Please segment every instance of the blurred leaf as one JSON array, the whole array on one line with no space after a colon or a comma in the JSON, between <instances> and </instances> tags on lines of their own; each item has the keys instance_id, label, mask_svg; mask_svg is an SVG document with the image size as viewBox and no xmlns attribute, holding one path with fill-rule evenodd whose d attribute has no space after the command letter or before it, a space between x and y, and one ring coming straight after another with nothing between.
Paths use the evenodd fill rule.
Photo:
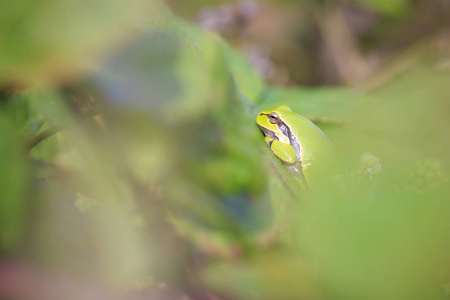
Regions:
<instances>
[{"instance_id":1,"label":"blurred leaf","mask_svg":"<svg viewBox=\"0 0 450 300\"><path fill-rule=\"evenodd\" d=\"M29 0L21 0L4 4L0 13L0 65L2 66L0 74L0 82L4 84L18 84L37 81L41 82L50 79L57 81L61 81L61 76L67 78L86 70L87 66L101 54L108 52L120 42L128 39L137 30L130 30L130 26L136 18L144 18L149 16L157 0L146 1L134 0L130 1L116 0L111 1L101 0L90 1L48 0L37 1Z\"/></svg>"},{"instance_id":2,"label":"blurred leaf","mask_svg":"<svg viewBox=\"0 0 450 300\"><path fill-rule=\"evenodd\" d=\"M450 127L448 99L450 90L448 84L450 73L447 69L436 68L440 61L439 57L423 57L408 68L350 108L346 114L347 124L335 133L336 149L341 155L341 165L335 169L330 166L330 177L323 176L323 187L316 189L308 196L312 197L299 208L296 228L300 252L306 253L317 263L318 279L325 297L333 299L427 299L444 297L443 289L448 271L448 256L445 250L449 245L449 192L446 176L449 162L447 133ZM361 155L368 151L377 157L381 166L375 175L362 180L352 176L346 177ZM333 174L342 174L346 178L340 183Z\"/></svg>"},{"instance_id":3,"label":"blurred leaf","mask_svg":"<svg viewBox=\"0 0 450 300\"><path fill-rule=\"evenodd\" d=\"M8 113L16 120L15 124L21 134L21 138L27 143L28 150L30 150L30 158L36 159L41 161L48 162L56 155L58 146L61 141L61 136L56 133L60 130L69 127L73 124L74 120L63 101L63 97L58 93L47 88L35 89L27 90L11 98L8 102ZM48 137L44 138L47 134L48 132Z\"/></svg>"},{"instance_id":4,"label":"blurred leaf","mask_svg":"<svg viewBox=\"0 0 450 300\"><path fill-rule=\"evenodd\" d=\"M304 88L271 88L266 90L262 96L258 106L261 110L270 110L282 105L288 106L294 111L308 118L328 134L333 141L334 132L342 130L338 128L348 123L348 111L366 96L351 90L343 88L337 88L325 87L323 88L308 89Z\"/></svg>"},{"instance_id":5,"label":"blurred leaf","mask_svg":"<svg viewBox=\"0 0 450 300\"><path fill-rule=\"evenodd\" d=\"M33 237L29 242L34 252L30 254L41 264L63 271L68 267L72 276L80 277L96 275L106 281L125 287L131 287L140 276L145 277L148 273L152 255L151 251L144 250L145 234L142 229L135 226L132 217L134 210L126 206L133 201L133 191L127 182L115 175L117 171L109 156L103 154L101 143L93 142L83 130L75 127L65 134L64 142L60 145L58 153L48 168L48 180L40 181L36 193L39 200L36 206L37 218L33 227Z\"/></svg>"},{"instance_id":6,"label":"blurred leaf","mask_svg":"<svg viewBox=\"0 0 450 300\"><path fill-rule=\"evenodd\" d=\"M220 105L218 101L223 101L223 95L228 93L224 84L229 81L220 79L227 73L222 61L222 53L216 36L209 34L202 49L196 48L188 44L183 44L181 40L175 36L168 35L163 32L154 32L130 45L107 63L105 68L93 78L93 85L105 94L111 103L117 107L124 107L137 108L153 114L157 114L161 120L168 123L179 120L196 118L216 105Z\"/></svg>"},{"instance_id":7,"label":"blurred leaf","mask_svg":"<svg viewBox=\"0 0 450 300\"><path fill-rule=\"evenodd\" d=\"M154 187L164 200L163 205L170 213L171 221L184 236L193 240L204 251L211 249L222 249L214 252L231 253L236 245L241 250L253 242L257 234L271 223L271 209L264 185L265 179L260 162L259 141L260 133L237 93L227 66L228 61L224 53L222 41L214 34L194 35L191 40L185 40L177 35L163 31L154 31L132 43L106 62L105 66L88 81L87 85L109 111L103 117L109 133L99 139L106 154L118 169L133 174L139 183ZM69 163L66 167L78 169L80 164Z\"/></svg>"},{"instance_id":8,"label":"blurred leaf","mask_svg":"<svg viewBox=\"0 0 450 300\"><path fill-rule=\"evenodd\" d=\"M353 1L363 6L394 17L398 16L406 12L411 5L410 1L406 0L353 0Z\"/></svg>"},{"instance_id":9,"label":"blurred leaf","mask_svg":"<svg viewBox=\"0 0 450 300\"><path fill-rule=\"evenodd\" d=\"M234 79L234 83L239 91L254 103L258 103L258 99L265 88L265 81L239 52L231 47L225 40L217 36L216 40L220 47L226 59L226 69L230 72ZM178 19L179 27L179 31L182 32L187 41L193 43L193 46L198 48L204 50L205 41L209 39L211 35L215 35L215 33L206 31L196 26Z\"/></svg>"},{"instance_id":10,"label":"blurred leaf","mask_svg":"<svg viewBox=\"0 0 450 300\"><path fill-rule=\"evenodd\" d=\"M371 152L375 151L380 152L374 154L395 164L402 163L411 166L413 161L420 159L431 157L448 162L450 158L446 149L450 146L450 140L447 133L450 126L447 116L449 112L448 98L450 94L448 83L450 79L450 73L448 69L437 68L444 58L437 56L424 56L405 70L399 73L391 80L371 93L371 97L360 102L347 113L348 121L352 129L344 134L348 137L356 134L364 139L370 139ZM355 135L355 139L341 138L348 145L362 144ZM387 152L389 147L395 152ZM380 156L384 151L385 155Z\"/></svg>"},{"instance_id":11,"label":"blurred leaf","mask_svg":"<svg viewBox=\"0 0 450 300\"><path fill-rule=\"evenodd\" d=\"M281 88L271 88L266 90L258 105L262 111L282 105L287 105L295 111L304 116L310 119L326 119L342 121L342 115L363 96L357 92L348 89L342 88L322 87L324 88L289 88L285 89Z\"/></svg>"},{"instance_id":12,"label":"blurred leaf","mask_svg":"<svg viewBox=\"0 0 450 300\"><path fill-rule=\"evenodd\" d=\"M258 103L258 99L265 88L265 81L239 52L231 47L224 39L217 37L217 40L226 59L226 69L230 72L234 79L234 83L239 91L254 103ZM191 42L202 50L202 47L201 39L205 40L211 35L215 35L215 33L205 31L188 23L183 23L180 19L180 25L183 29L183 31Z\"/></svg>"},{"instance_id":13,"label":"blurred leaf","mask_svg":"<svg viewBox=\"0 0 450 300\"><path fill-rule=\"evenodd\" d=\"M245 58L234 50L227 44L224 42L222 43L227 59L228 66L234 78L234 82L241 93L243 94L254 103L258 103L261 96L266 86L264 80L255 70Z\"/></svg>"},{"instance_id":14,"label":"blurred leaf","mask_svg":"<svg viewBox=\"0 0 450 300\"><path fill-rule=\"evenodd\" d=\"M448 265L445 249L449 246L448 231L450 224L447 216L449 212L448 194L440 193L421 195L415 191L410 192L402 189L402 178L384 171L383 175L372 181L370 185L351 188L348 185L345 189L333 188L331 182L323 183L328 187L315 191L311 200L298 211L300 228L302 239L301 248L307 251L317 264L319 272L319 280L325 287L324 292L334 299L361 299L361 297L373 299L427 299L439 295L439 289L444 283L441 277Z\"/></svg>"},{"instance_id":15,"label":"blurred leaf","mask_svg":"<svg viewBox=\"0 0 450 300\"><path fill-rule=\"evenodd\" d=\"M203 272L203 280L211 287L225 294L244 299L311 299L313 295L311 276L309 268L296 259L285 252L265 251L255 255L250 259L231 262L213 263Z\"/></svg>"},{"instance_id":16,"label":"blurred leaf","mask_svg":"<svg viewBox=\"0 0 450 300\"><path fill-rule=\"evenodd\" d=\"M252 106L252 103L257 103L266 86L263 78L259 75L245 58L228 44L225 40L218 36L215 36L215 33L204 30L187 22L184 22L180 19L176 19L178 26L178 32L183 34L185 38L184 42L188 42L191 46L205 52L206 43L213 35L220 48L226 60L226 64L225 68L230 72L233 79L234 84L239 92L245 100L243 101L249 101L249 105ZM246 110L251 111L251 107Z\"/></svg>"},{"instance_id":17,"label":"blurred leaf","mask_svg":"<svg viewBox=\"0 0 450 300\"><path fill-rule=\"evenodd\" d=\"M25 160L23 148L18 138L17 133L14 127L10 122L2 110L0 117L0 164L1 168L0 173L0 246L3 251L11 251L21 239L21 235L25 226L27 207L26 199L28 183L28 168Z\"/></svg>"}]
</instances>

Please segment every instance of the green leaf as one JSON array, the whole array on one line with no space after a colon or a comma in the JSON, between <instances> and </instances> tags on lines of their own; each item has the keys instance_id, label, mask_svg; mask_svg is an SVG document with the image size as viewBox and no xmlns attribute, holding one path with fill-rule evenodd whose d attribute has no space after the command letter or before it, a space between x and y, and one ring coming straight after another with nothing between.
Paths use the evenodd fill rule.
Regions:
<instances>
[{"instance_id":1,"label":"green leaf","mask_svg":"<svg viewBox=\"0 0 450 300\"><path fill-rule=\"evenodd\" d=\"M12 119L17 132L29 148L31 158L47 162L51 160L56 154L62 138L56 132L62 129L70 127L74 122L73 118L65 105L63 97L58 93L47 88L36 88L27 90L11 97L5 105L5 109L10 118ZM52 131L48 138L39 141L40 135L47 131Z\"/></svg>"},{"instance_id":2,"label":"green leaf","mask_svg":"<svg viewBox=\"0 0 450 300\"><path fill-rule=\"evenodd\" d=\"M241 299L309 299L313 298L313 289L312 275L306 264L302 264L298 259L283 251L277 251L263 250L259 249L258 253L249 258L231 262L217 262L209 264L204 270L202 278L205 284L223 293L230 294Z\"/></svg>"},{"instance_id":3,"label":"green leaf","mask_svg":"<svg viewBox=\"0 0 450 300\"><path fill-rule=\"evenodd\" d=\"M345 88L340 88L324 87L322 88L271 88L266 90L258 104L259 110L267 110L274 109L279 106L284 105L289 107L294 111L304 116L312 121L328 134L331 134L330 130L340 126L347 123L349 109L366 97L359 93Z\"/></svg>"},{"instance_id":4,"label":"green leaf","mask_svg":"<svg viewBox=\"0 0 450 300\"><path fill-rule=\"evenodd\" d=\"M3 3L0 13L0 83L16 84L51 80L60 82L62 77L69 78L87 69L88 65L110 50L139 32L131 26L135 20L148 17L157 0L144 1L134 0L83 0L79 1L61 0L44 0L40 1L26 0Z\"/></svg>"},{"instance_id":5,"label":"green leaf","mask_svg":"<svg viewBox=\"0 0 450 300\"><path fill-rule=\"evenodd\" d=\"M398 16L406 12L411 5L411 1L405 0L355 0L353 1L363 6L394 17Z\"/></svg>"},{"instance_id":6,"label":"green leaf","mask_svg":"<svg viewBox=\"0 0 450 300\"><path fill-rule=\"evenodd\" d=\"M170 30L164 29L165 32L171 33L176 36L181 38L183 44L202 52L207 51L208 41L213 38L220 47L223 54L226 60L226 64L225 68L230 72L234 79L234 83L239 91L247 98L256 103L258 102L260 97L266 86L264 79L260 76L245 58L236 50L231 47L224 39L212 32L207 31L193 24L174 17L172 20L172 31Z\"/></svg>"},{"instance_id":7,"label":"green leaf","mask_svg":"<svg viewBox=\"0 0 450 300\"><path fill-rule=\"evenodd\" d=\"M245 58L239 53L223 41L222 44L226 56L229 69L234 78L234 81L239 91L247 98L254 103L258 103L261 96L265 89L266 85L264 80L255 70Z\"/></svg>"},{"instance_id":8,"label":"green leaf","mask_svg":"<svg viewBox=\"0 0 450 300\"><path fill-rule=\"evenodd\" d=\"M22 232L24 228L27 208L25 197L27 193L28 183L28 170L22 145L19 140L14 127L3 112L0 116L0 215L0 248L4 251L10 251L20 241Z\"/></svg>"}]
</instances>

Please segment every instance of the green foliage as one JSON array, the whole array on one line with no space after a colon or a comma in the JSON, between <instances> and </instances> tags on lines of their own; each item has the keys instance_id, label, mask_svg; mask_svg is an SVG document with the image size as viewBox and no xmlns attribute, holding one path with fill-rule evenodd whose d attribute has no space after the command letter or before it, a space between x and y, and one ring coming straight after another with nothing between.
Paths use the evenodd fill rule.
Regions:
<instances>
[{"instance_id":1,"label":"green foliage","mask_svg":"<svg viewBox=\"0 0 450 300\"><path fill-rule=\"evenodd\" d=\"M0 199L3 199L0 203L0 249L4 251L10 251L14 250L21 238L25 225L25 221L27 209L27 202L24 196L27 196L28 181L28 166L23 156L22 146L18 137L17 132L7 114L2 113L0 116L0 164L1 168L0 175Z\"/></svg>"},{"instance_id":2,"label":"green foliage","mask_svg":"<svg viewBox=\"0 0 450 300\"><path fill-rule=\"evenodd\" d=\"M3 5L0 14L0 43L1 47L0 58L0 64L2 68L0 75L1 80L10 84L25 83L32 81L44 81L49 79L59 81L64 77L71 77L86 69L93 60L118 43L129 39L130 32L122 31L123 26L128 26L137 20L147 17L159 1L129 1L118 0L108 1L101 0L93 1L60 1L50 0L38 1L22 0Z\"/></svg>"},{"instance_id":3,"label":"green foliage","mask_svg":"<svg viewBox=\"0 0 450 300\"><path fill-rule=\"evenodd\" d=\"M391 16L396 17L403 14L408 11L411 3L407 0L354 0L354 2L362 6L364 6L374 10Z\"/></svg>"}]
</instances>

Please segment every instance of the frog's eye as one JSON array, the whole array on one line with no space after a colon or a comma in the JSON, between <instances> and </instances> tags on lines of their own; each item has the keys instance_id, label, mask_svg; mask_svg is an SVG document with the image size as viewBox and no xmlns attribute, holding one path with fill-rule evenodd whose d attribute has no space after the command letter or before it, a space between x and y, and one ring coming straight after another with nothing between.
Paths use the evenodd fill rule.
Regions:
<instances>
[{"instance_id":1,"label":"frog's eye","mask_svg":"<svg viewBox=\"0 0 450 300\"><path fill-rule=\"evenodd\" d=\"M271 114L270 112L269 118L269 122L273 124L277 124L280 120L280 116L277 113L273 112Z\"/></svg>"}]
</instances>

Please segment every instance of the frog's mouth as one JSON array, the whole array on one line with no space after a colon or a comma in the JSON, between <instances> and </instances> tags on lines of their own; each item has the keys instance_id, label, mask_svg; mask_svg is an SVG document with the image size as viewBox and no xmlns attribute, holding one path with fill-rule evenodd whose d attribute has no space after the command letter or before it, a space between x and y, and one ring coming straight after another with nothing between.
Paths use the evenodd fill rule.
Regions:
<instances>
[{"instance_id":1,"label":"frog's mouth","mask_svg":"<svg viewBox=\"0 0 450 300\"><path fill-rule=\"evenodd\" d=\"M278 138L273 131L266 128L258 124L258 126L263 134L267 137L270 137L272 139L277 139L278 141Z\"/></svg>"}]
</instances>

